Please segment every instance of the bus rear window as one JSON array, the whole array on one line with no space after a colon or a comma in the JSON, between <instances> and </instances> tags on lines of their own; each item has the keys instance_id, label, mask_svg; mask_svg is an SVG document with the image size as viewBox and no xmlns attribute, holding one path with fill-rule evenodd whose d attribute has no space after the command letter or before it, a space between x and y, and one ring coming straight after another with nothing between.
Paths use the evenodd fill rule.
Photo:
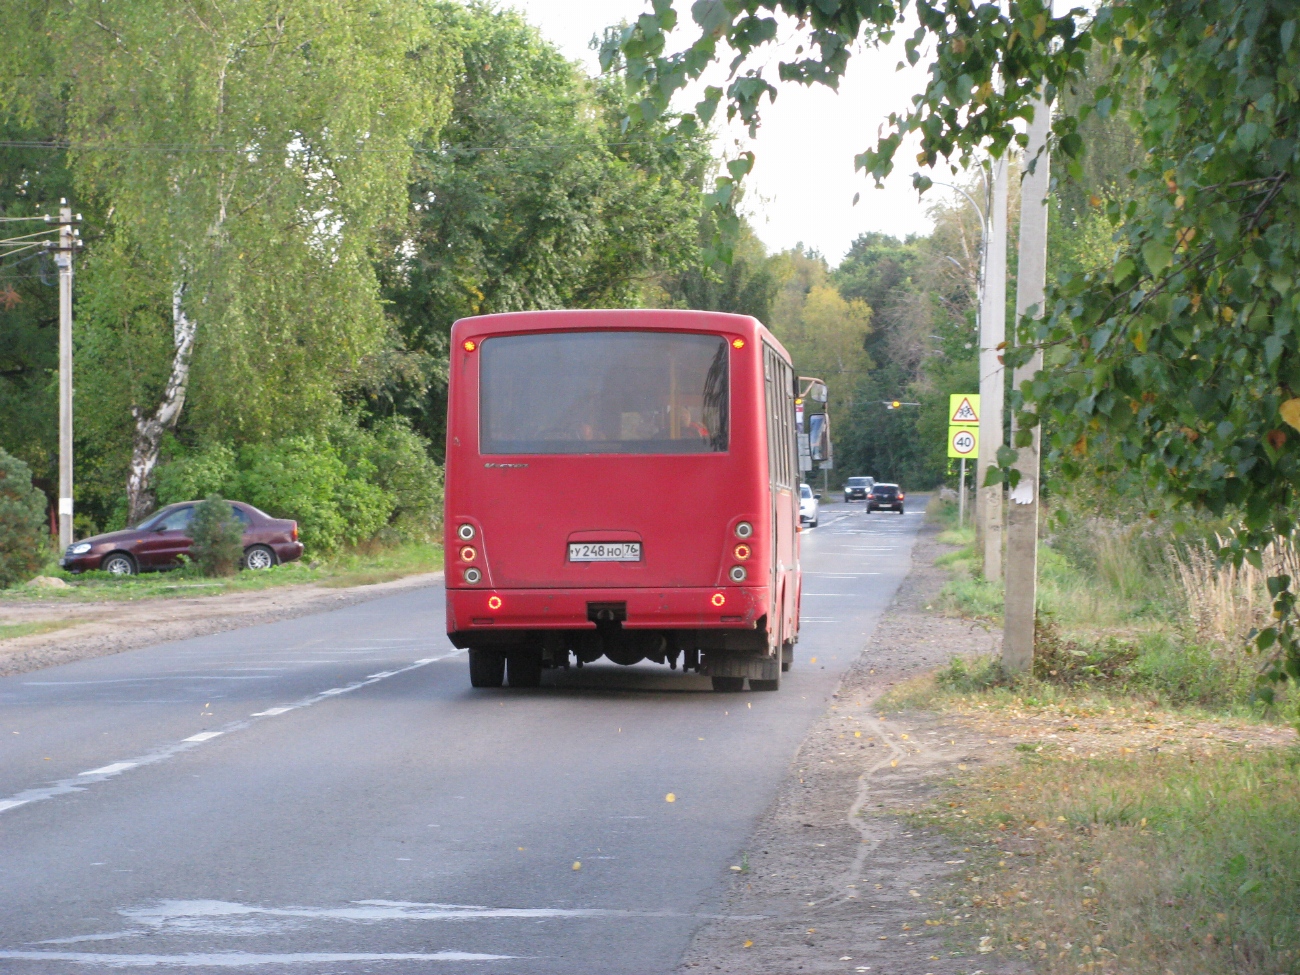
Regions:
<instances>
[{"instance_id":1,"label":"bus rear window","mask_svg":"<svg viewBox=\"0 0 1300 975\"><path fill-rule=\"evenodd\" d=\"M675 332L579 331L492 337L482 342L480 368L480 452L484 454L697 453L722 452L728 449L729 396L728 345L723 337Z\"/></svg>"}]
</instances>

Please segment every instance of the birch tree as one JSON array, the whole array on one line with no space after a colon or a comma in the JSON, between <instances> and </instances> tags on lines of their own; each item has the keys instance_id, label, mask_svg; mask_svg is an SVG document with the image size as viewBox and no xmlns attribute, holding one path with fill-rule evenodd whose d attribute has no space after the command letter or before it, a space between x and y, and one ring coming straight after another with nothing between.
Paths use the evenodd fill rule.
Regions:
<instances>
[{"instance_id":1,"label":"birch tree","mask_svg":"<svg viewBox=\"0 0 1300 975\"><path fill-rule=\"evenodd\" d=\"M204 406L233 432L254 435L333 405L343 378L364 355L381 347L386 331L372 266L382 229L404 212L413 143L436 134L447 113L451 54L428 8L416 0L376 0L363 6L331 0L276 0L254 3L201 0L133 0L128 4L5 0L0 18L12 48L25 52L0 70L0 111L19 117L52 98L61 103L68 154L79 196L95 198L108 215L102 234L120 245L103 248L101 261L136 259L166 275L164 309L171 326L170 363L131 403L132 452L127 483L129 518L135 521L153 507L152 478L164 434L175 426L201 371ZM104 281L120 277L100 268Z\"/></svg>"}]
</instances>

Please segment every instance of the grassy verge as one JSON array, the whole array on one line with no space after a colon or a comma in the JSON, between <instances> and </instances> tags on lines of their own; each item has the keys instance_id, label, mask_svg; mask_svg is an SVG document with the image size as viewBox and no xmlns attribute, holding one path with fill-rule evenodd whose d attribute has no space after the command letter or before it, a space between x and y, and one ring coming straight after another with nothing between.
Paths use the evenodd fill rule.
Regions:
<instances>
[{"instance_id":1,"label":"grassy verge","mask_svg":"<svg viewBox=\"0 0 1300 975\"><path fill-rule=\"evenodd\" d=\"M75 625L79 621L73 620L52 620L11 624L0 624L0 640L25 636L41 634L58 630Z\"/></svg>"},{"instance_id":2,"label":"grassy verge","mask_svg":"<svg viewBox=\"0 0 1300 975\"><path fill-rule=\"evenodd\" d=\"M1184 975L1275 974L1300 970L1300 752L1295 749L1193 748L1174 754L1134 749L1117 756L1082 758L1032 741L1021 744L1014 763L950 783L943 800L916 816L919 821L947 832L966 849L967 865L940 922L956 927L955 940L978 952L1020 957L1042 974L1102 971Z\"/></svg>"},{"instance_id":3,"label":"grassy verge","mask_svg":"<svg viewBox=\"0 0 1300 975\"><path fill-rule=\"evenodd\" d=\"M229 578L203 578L194 566L124 578L96 572L73 575L57 569L48 570L45 574L61 578L68 584L66 588L30 588L22 586L0 592L0 599L42 600L54 602L72 600L135 600L147 598L185 597L256 591L284 585L315 584L336 587L367 585L389 581L409 575L439 571L443 568L443 550L438 544L405 543L397 545L369 545L343 551L324 559L293 562L258 571L242 571Z\"/></svg>"},{"instance_id":4,"label":"grassy verge","mask_svg":"<svg viewBox=\"0 0 1300 975\"><path fill-rule=\"evenodd\" d=\"M1293 690L1267 711L1252 698L1259 661L1229 639L1215 641L1182 618L1182 597L1160 565L1173 549L1127 550L1133 567L1122 558L1123 531L1111 538L1090 540L1091 562L1079 557L1077 542L1041 545L1039 622L1033 673L1010 679L993 658L956 659L940 672L898 687L880 702L881 709L938 711L971 730L973 740L1006 746L1010 761L962 774L943 785L940 799L915 817L959 842L966 862L944 902L943 923L961 951L1017 958L1040 973L1125 972L1159 975L1300 974L1300 749L1287 723L1300 723L1300 698ZM939 612L998 621L1002 593L981 579L973 539L949 529L942 538L959 547L939 560L953 575L933 609Z\"/></svg>"}]
</instances>

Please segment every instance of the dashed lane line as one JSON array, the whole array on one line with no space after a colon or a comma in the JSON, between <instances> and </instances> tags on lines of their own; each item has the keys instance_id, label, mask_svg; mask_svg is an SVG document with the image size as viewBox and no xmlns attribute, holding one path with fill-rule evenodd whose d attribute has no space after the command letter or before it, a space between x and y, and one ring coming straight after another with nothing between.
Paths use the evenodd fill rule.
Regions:
<instances>
[{"instance_id":1,"label":"dashed lane line","mask_svg":"<svg viewBox=\"0 0 1300 975\"><path fill-rule=\"evenodd\" d=\"M388 678L412 671L464 652L460 650L453 650L438 656L422 658L405 667L371 676L344 686L323 691L292 704L273 708L251 715L248 719L232 722L218 730L200 733L159 748L144 755L103 766L39 787L26 790L0 800L0 813L38 802L77 792L129 770L158 764L221 736L246 729L263 719L310 707L322 701L366 687ZM0 953L0 958L11 957Z\"/></svg>"}]
</instances>

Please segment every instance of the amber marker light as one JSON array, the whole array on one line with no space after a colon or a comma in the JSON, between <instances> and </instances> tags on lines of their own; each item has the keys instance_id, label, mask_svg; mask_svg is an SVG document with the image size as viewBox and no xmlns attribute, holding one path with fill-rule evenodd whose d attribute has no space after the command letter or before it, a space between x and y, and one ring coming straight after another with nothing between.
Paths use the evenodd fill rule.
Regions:
<instances>
[{"instance_id":1,"label":"amber marker light","mask_svg":"<svg viewBox=\"0 0 1300 975\"><path fill-rule=\"evenodd\" d=\"M734 338L731 343L734 349L739 350L745 348L745 342L743 338Z\"/></svg>"},{"instance_id":2,"label":"amber marker light","mask_svg":"<svg viewBox=\"0 0 1300 975\"><path fill-rule=\"evenodd\" d=\"M747 560L751 554L751 550L749 546L745 544L739 544L733 549L736 560Z\"/></svg>"},{"instance_id":3,"label":"amber marker light","mask_svg":"<svg viewBox=\"0 0 1300 975\"><path fill-rule=\"evenodd\" d=\"M720 607L724 605L726 600L725 595L719 592L712 595L711 600L712 605L716 607Z\"/></svg>"},{"instance_id":4,"label":"amber marker light","mask_svg":"<svg viewBox=\"0 0 1300 975\"><path fill-rule=\"evenodd\" d=\"M496 595L491 595L488 600L488 607L493 610L501 609L502 601L500 597Z\"/></svg>"},{"instance_id":5,"label":"amber marker light","mask_svg":"<svg viewBox=\"0 0 1300 975\"><path fill-rule=\"evenodd\" d=\"M477 554L475 549L471 546L464 546L460 551L460 556L463 561L467 562L471 562L475 560Z\"/></svg>"},{"instance_id":6,"label":"amber marker light","mask_svg":"<svg viewBox=\"0 0 1300 975\"><path fill-rule=\"evenodd\" d=\"M465 340L463 343L463 349L467 352L472 352L476 349L477 345L475 341L471 340Z\"/></svg>"}]
</instances>

